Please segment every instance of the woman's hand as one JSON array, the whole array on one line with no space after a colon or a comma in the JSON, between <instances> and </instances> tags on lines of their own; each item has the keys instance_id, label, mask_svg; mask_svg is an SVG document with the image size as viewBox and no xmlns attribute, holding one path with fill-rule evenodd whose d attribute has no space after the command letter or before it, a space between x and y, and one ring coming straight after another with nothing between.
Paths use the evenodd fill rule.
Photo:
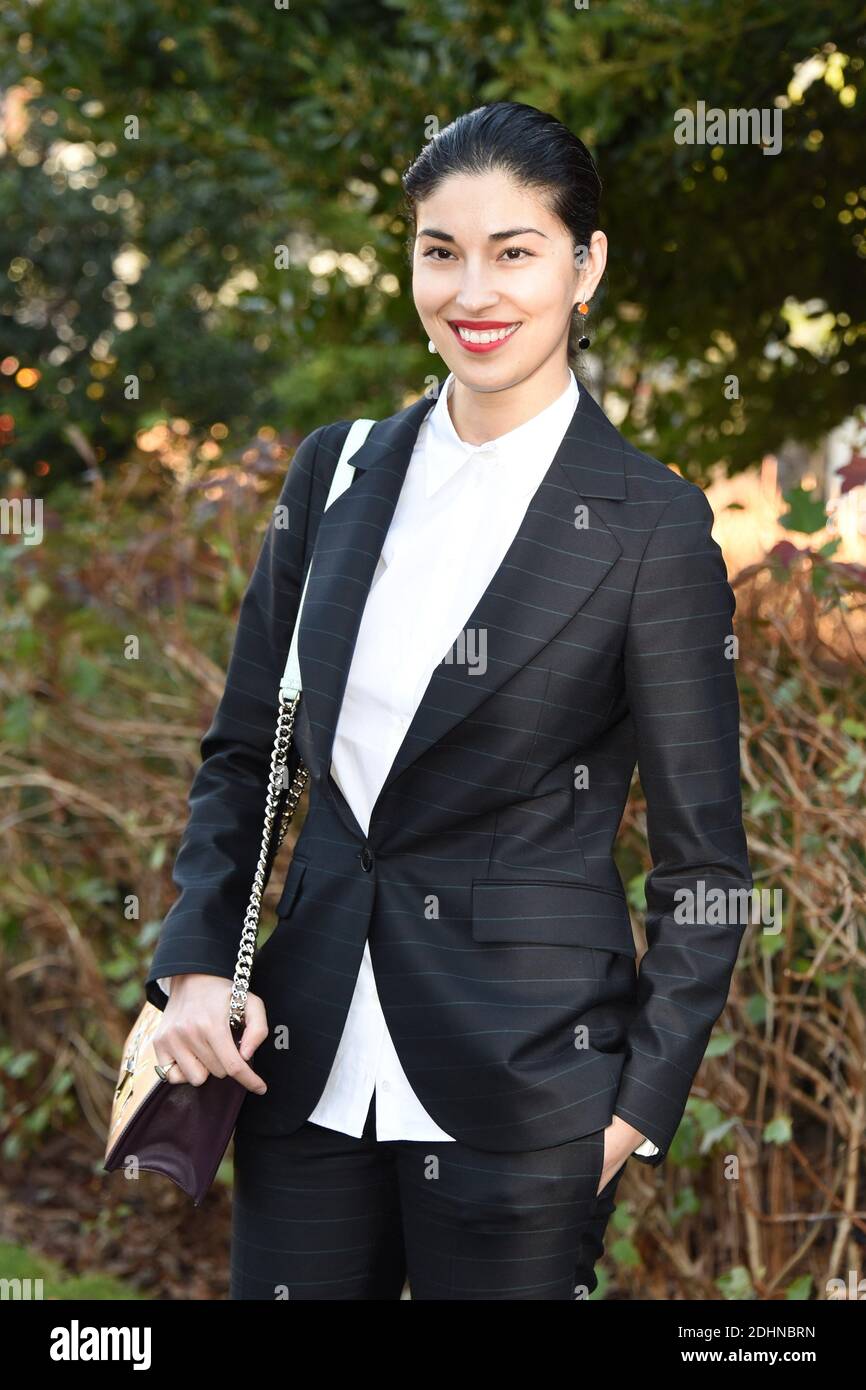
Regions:
<instances>
[{"instance_id":1,"label":"woman's hand","mask_svg":"<svg viewBox=\"0 0 866 1390\"><path fill-rule=\"evenodd\" d=\"M596 1195L598 1196L617 1171L631 1154L646 1138L640 1131L615 1114L610 1123L604 1130L604 1155L602 1173Z\"/></svg>"},{"instance_id":2,"label":"woman's hand","mask_svg":"<svg viewBox=\"0 0 866 1390\"><path fill-rule=\"evenodd\" d=\"M189 1083L200 1086L210 1074L221 1077L231 1075L249 1090L263 1095L267 1089L265 1083L246 1062L267 1035L268 1030L264 1003L259 996L248 992L245 1011L245 1028L238 1048L229 1025L229 1006L232 982L224 977L207 974L185 974L172 977L170 993L162 1021L154 1036L154 1050L160 1064L167 1069L167 1079L172 1084Z\"/></svg>"}]
</instances>

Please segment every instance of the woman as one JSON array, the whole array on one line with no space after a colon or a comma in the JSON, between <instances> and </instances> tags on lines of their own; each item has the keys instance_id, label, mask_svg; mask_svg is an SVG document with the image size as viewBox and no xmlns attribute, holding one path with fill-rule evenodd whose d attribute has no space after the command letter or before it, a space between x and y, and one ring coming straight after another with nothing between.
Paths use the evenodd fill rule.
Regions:
<instances>
[{"instance_id":1,"label":"woman","mask_svg":"<svg viewBox=\"0 0 866 1390\"><path fill-rule=\"evenodd\" d=\"M587 1295L627 1157L662 1163L731 982L751 879L741 818L737 692L731 654L734 601L703 492L626 442L570 369L586 309L605 271L607 240L598 227L599 178L585 146L549 114L505 101L462 115L426 146L403 179L412 219L413 296L424 331L451 371L434 405L425 397L375 425L356 456L352 485L323 509L349 422L321 426L299 446L243 603L224 694L205 738L174 878L181 893L167 917L147 981L148 997L166 1011L156 1050L172 1081L198 1083L235 1065L226 1005L257 854L278 688L308 566L311 570L298 639L303 683L294 746L311 775L311 799L269 938L255 959L239 1077L248 1088L235 1137L232 1298L399 1299L407 1272L412 1299L570 1299ZM638 972L629 911L611 851L636 762L648 805L647 949Z\"/></svg>"}]
</instances>

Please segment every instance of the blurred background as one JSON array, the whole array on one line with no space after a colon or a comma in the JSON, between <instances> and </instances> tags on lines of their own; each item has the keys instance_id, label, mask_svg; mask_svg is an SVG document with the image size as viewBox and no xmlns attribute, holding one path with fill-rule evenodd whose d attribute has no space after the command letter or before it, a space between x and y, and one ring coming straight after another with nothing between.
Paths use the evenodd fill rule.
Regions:
<instances>
[{"instance_id":1,"label":"blurred background","mask_svg":"<svg viewBox=\"0 0 866 1390\"><path fill-rule=\"evenodd\" d=\"M220 693L240 599L293 451L304 434L331 420L391 414L447 374L414 314L400 174L438 128L489 99L520 99L555 113L588 144L603 177L602 223L611 247L580 376L629 440L707 489L737 600L744 806L756 886L779 892L781 930L748 928L731 992L664 1167L629 1164L610 1226L595 1299L802 1300L854 1297L866 1250L866 911L866 633L866 41L862 3L773 0L611 0L589 4L499 0L363 0L253 6L57 0L40 6L0 1L0 531L0 756L2 875L0 906L0 1277L43 1278L49 1298L225 1299L232 1150L201 1210L163 1179L102 1173L105 1128L123 1040L143 1001L143 976L173 892L170 877L202 736ZM762 112L782 142L677 140L678 112ZM617 847L640 945L647 853L638 781ZM284 846L271 882L270 907L291 846Z\"/></svg>"}]
</instances>

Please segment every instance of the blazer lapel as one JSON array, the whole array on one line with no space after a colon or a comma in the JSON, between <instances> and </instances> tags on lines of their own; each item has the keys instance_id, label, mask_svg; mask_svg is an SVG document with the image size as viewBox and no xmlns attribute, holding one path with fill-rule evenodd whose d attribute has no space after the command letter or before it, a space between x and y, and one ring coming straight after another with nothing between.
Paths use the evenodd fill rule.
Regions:
<instances>
[{"instance_id":1,"label":"blazer lapel","mask_svg":"<svg viewBox=\"0 0 866 1390\"><path fill-rule=\"evenodd\" d=\"M348 488L323 512L316 537L298 635L298 658L303 692L301 703L306 703L308 730L323 777L328 778L336 726L363 610L421 424L434 402L423 396L402 411L375 424L351 462L358 472Z\"/></svg>"},{"instance_id":2,"label":"blazer lapel","mask_svg":"<svg viewBox=\"0 0 866 1390\"><path fill-rule=\"evenodd\" d=\"M585 604L622 552L619 543L595 511L581 507L583 497L625 498L622 437L582 383L579 401L567 431L492 580L437 665L381 789L379 798L402 771L466 717L511 675L529 662ZM324 514L319 527L299 634L299 659L312 739L323 777L328 778L338 715L367 597L420 427L432 403L424 397L376 426L352 461L362 472Z\"/></svg>"}]
</instances>

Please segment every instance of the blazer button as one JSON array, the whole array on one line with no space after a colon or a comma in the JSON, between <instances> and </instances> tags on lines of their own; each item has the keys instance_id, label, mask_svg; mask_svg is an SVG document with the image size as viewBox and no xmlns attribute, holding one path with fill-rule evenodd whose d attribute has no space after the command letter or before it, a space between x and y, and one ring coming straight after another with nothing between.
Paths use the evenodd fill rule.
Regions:
<instances>
[{"instance_id":1,"label":"blazer button","mask_svg":"<svg viewBox=\"0 0 866 1390\"><path fill-rule=\"evenodd\" d=\"M373 856L369 847L365 844L360 852L359 856L362 869L366 872L370 872L373 864Z\"/></svg>"}]
</instances>

